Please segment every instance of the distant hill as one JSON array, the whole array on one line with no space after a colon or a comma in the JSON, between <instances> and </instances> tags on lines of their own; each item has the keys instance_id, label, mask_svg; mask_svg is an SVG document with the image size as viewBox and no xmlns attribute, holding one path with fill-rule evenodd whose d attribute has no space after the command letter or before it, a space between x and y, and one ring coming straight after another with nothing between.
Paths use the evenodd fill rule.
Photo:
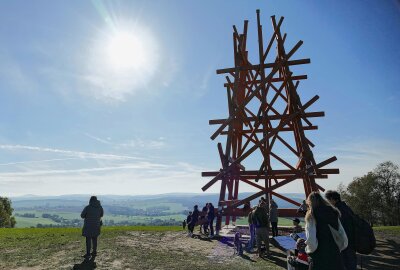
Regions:
<instances>
[{"instance_id":1,"label":"distant hill","mask_svg":"<svg viewBox=\"0 0 400 270\"><path fill-rule=\"evenodd\" d=\"M216 205L220 194L178 193L171 193L169 194L123 196L119 195L102 195L98 196L105 211L105 215L103 219L105 225L109 226L120 225L179 225L196 203L201 209L208 201ZM81 211L88 203L90 195L37 196L31 195L15 197L11 198L17 222L17 227L78 227L82 225L82 220L80 216ZM294 193L284 195L296 201L301 202L304 198L304 194ZM291 204L278 198L274 198L280 208L294 208ZM253 193L241 193L238 199L245 198ZM250 204L255 205L258 200L254 200Z\"/></svg>"},{"instance_id":2,"label":"distant hill","mask_svg":"<svg viewBox=\"0 0 400 270\"><path fill-rule=\"evenodd\" d=\"M215 205L217 205L219 194L183 193L166 193L168 194L146 195L99 195L98 199L102 202L103 206L112 205L129 205L134 206L136 202L140 206L147 204L151 205L166 203L178 203L190 209L196 204L201 206L208 202L211 202ZM37 207L68 207L83 206L87 204L90 197L90 195L72 195L50 196L46 196L24 195L26 196L11 197L14 209ZM305 198L304 194L298 193L281 194L296 201L301 202ZM274 199L280 208L294 208L293 205L279 198L274 197ZM239 199L247 197L254 193L239 193ZM258 200L252 200L252 205L256 204Z\"/></svg>"}]
</instances>

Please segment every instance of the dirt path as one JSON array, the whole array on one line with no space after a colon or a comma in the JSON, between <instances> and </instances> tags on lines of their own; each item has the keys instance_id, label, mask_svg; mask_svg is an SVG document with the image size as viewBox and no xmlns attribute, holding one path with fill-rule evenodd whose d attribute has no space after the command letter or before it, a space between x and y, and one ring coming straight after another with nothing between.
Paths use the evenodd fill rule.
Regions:
<instances>
[{"instance_id":1,"label":"dirt path","mask_svg":"<svg viewBox=\"0 0 400 270\"><path fill-rule=\"evenodd\" d=\"M99 255L96 259L96 269L201 269L285 269L274 264L276 259L269 260L257 259L255 254L246 255L242 257L234 255L232 244L227 241L200 237L192 238L187 237L185 233L179 232L129 232L124 235L119 236L111 242L105 243L107 250L102 247L99 251ZM77 264L74 269L91 269L84 266Z\"/></svg>"},{"instance_id":2,"label":"dirt path","mask_svg":"<svg viewBox=\"0 0 400 270\"><path fill-rule=\"evenodd\" d=\"M377 248L372 254L368 255L358 255L358 265L360 269L371 270L389 270L400 269L400 235L396 235L388 233L380 232L375 232L377 243Z\"/></svg>"}]
</instances>

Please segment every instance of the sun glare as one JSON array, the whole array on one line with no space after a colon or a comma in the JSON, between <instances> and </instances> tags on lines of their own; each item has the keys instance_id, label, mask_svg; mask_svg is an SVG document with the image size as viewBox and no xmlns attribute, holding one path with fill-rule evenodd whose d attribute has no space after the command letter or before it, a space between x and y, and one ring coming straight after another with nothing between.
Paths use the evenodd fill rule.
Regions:
<instances>
[{"instance_id":1,"label":"sun glare","mask_svg":"<svg viewBox=\"0 0 400 270\"><path fill-rule=\"evenodd\" d=\"M134 35L133 33L125 32L121 31L114 34L110 39L107 48L107 55L109 59L111 66L115 69L137 69L144 68L146 64L150 57L146 48L145 40L139 36Z\"/></svg>"},{"instance_id":2,"label":"sun glare","mask_svg":"<svg viewBox=\"0 0 400 270\"><path fill-rule=\"evenodd\" d=\"M99 31L97 37L93 38L93 41L88 48L87 73L85 77L92 88L90 91L95 93L100 98L116 100L125 100L126 97L144 89L153 81L155 75L162 68L160 58L160 45L159 41L150 29L145 27L136 25L136 26L115 27L104 31Z\"/></svg>"}]
</instances>

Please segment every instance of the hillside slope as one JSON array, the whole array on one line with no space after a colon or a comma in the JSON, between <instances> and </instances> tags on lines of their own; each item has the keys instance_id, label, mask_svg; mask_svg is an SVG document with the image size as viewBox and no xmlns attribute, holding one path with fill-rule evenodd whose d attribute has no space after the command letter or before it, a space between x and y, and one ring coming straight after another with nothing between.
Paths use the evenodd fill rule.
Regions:
<instances>
[{"instance_id":1,"label":"hillside slope","mask_svg":"<svg viewBox=\"0 0 400 270\"><path fill-rule=\"evenodd\" d=\"M84 239L80 235L80 229L74 228L50 228L0 229L0 269L34 270L49 269L93 269L94 263L97 269L244 269L286 269L285 254L275 248L272 249L272 256L270 260L257 259L254 254L246 254L242 257L234 256L232 244L224 239L188 238L185 233L178 227L148 227L105 227L99 240L98 255L93 263L83 263L81 256L84 251ZM400 241L399 228L389 228L376 228L377 248L372 255L362 257L363 269L396 269L400 263Z\"/></svg>"}]
</instances>

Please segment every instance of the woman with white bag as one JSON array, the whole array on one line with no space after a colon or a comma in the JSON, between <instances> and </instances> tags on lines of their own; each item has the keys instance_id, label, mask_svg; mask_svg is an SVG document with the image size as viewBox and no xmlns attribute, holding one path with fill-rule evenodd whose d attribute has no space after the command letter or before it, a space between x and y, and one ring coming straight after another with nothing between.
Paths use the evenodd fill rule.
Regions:
<instances>
[{"instance_id":1,"label":"woman with white bag","mask_svg":"<svg viewBox=\"0 0 400 270\"><path fill-rule=\"evenodd\" d=\"M307 246L306 251L310 256L312 260L310 267L310 270L344 270L344 267L341 258L340 252L346 248L348 240L345 232L339 220L340 214L339 210L334 207L325 200L323 198L318 192L312 192L307 199L307 204L308 208L305 220L306 221L305 230L307 239L306 242Z\"/></svg>"}]
</instances>

